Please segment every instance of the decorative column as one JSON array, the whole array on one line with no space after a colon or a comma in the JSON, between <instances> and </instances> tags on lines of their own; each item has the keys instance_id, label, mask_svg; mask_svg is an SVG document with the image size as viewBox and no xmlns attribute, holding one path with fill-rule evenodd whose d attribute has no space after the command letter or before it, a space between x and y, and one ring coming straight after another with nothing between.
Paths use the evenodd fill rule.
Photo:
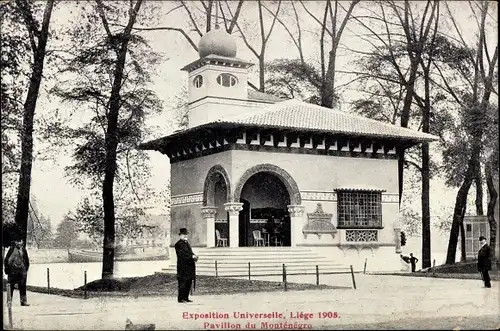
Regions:
<instances>
[{"instance_id":1,"label":"decorative column","mask_svg":"<svg viewBox=\"0 0 500 331\"><path fill-rule=\"evenodd\" d=\"M402 252L401 243L401 226L399 222L400 221L396 221L394 225L395 242L396 246L396 253L399 254Z\"/></svg>"},{"instance_id":2,"label":"decorative column","mask_svg":"<svg viewBox=\"0 0 500 331\"><path fill-rule=\"evenodd\" d=\"M291 230L291 246L296 246L297 242L300 237L302 233L302 228L304 224L304 216L305 206L301 205L288 205L287 207L290 216Z\"/></svg>"},{"instance_id":3,"label":"decorative column","mask_svg":"<svg viewBox=\"0 0 500 331\"><path fill-rule=\"evenodd\" d=\"M224 204L225 208L229 215L229 247L239 247L239 213L243 208L243 203L230 202Z\"/></svg>"},{"instance_id":4,"label":"decorative column","mask_svg":"<svg viewBox=\"0 0 500 331\"><path fill-rule=\"evenodd\" d=\"M202 217L206 222L206 237L207 235L206 243L207 247L214 247L216 246L215 237L215 218L217 210L216 207L210 206L204 206L206 207L201 207L201 211Z\"/></svg>"}]
</instances>

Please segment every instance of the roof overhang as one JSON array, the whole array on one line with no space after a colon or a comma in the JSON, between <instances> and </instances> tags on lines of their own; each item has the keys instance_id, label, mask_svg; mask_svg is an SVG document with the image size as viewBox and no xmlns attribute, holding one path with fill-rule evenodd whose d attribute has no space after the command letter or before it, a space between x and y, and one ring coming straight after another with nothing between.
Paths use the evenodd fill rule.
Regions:
<instances>
[{"instance_id":1,"label":"roof overhang","mask_svg":"<svg viewBox=\"0 0 500 331\"><path fill-rule=\"evenodd\" d=\"M215 65L228 66L244 68L246 69L254 65L253 63L237 58L224 57L211 54L202 58L198 59L183 67L180 71L185 71L190 72L199 68L205 65L211 65L209 64Z\"/></svg>"},{"instance_id":2,"label":"roof overhang","mask_svg":"<svg viewBox=\"0 0 500 331\"><path fill-rule=\"evenodd\" d=\"M343 137L363 139L386 140L396 141L401 148L406 149L423 142L428 142L436 140L436 138L420 138L394 137L385 135L353 133L338 131L311 129L266 125L261 125L227 122L211 122L199 126L177 131L167 136L146 142L139 145L138 148L142 150L154 150L162 152L168 149L170 144L182 141L183 144L193 141L198 141L207 138L212 137L217 134L221 134L230 130L238 129L259 130L275 130L286 133L297 133L321 135L321 134L343 136Z\"/></svg>"}]
</instances>

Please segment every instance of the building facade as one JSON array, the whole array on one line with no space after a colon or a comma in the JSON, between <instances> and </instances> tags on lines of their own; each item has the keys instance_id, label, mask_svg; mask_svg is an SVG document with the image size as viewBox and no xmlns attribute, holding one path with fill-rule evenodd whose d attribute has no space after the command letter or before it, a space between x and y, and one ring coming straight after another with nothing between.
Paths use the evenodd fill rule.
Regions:
<instances>
[{"instance_id":1,"label":"building facade","mask_svg":"<svg viewBox=\"0 0 500 331\"><path fill-rule=\"evenodd\" d=\"M189 77L189 127L166 137L145 143L140 148L159 151L171 159L171 233L176 234L181 227L189 228L191 244L196 247L212 247L227 246L232 248L264 246L306 246L333 258L370 255L382 269L399 269L400 237L398 179L398 156L401 151L420 143L435 140L434 136L391 125L355 115L294 100L281 100L275 97L247 89L248 69L252 64L236 58L236 45L233 39L222 30L214 29L202 37L199 47L200 58L184 67ZM173 235L171 245L178 239Z\"/></svg>"}]
</instances>

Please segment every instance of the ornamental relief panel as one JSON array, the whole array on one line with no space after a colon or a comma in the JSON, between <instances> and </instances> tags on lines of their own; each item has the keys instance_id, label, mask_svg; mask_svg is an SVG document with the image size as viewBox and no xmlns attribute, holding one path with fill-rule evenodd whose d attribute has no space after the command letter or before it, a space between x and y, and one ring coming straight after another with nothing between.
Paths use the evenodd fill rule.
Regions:
<instances>
[{"instance_id":1,"label":"ornamental relief panel","mask_svg":"<svg viewBox=\"0 0 500 331\"><path fill-rule=\"evenodd\" d=\"M327 201L334 202L338 201L337 193L334 191L301 191L300 194L303 200L310 201ZM382 193L381 198L381 203L399 203L399 194L386 194Z\"/></svg>"},{"instance_id":2,"label":"ornamental relief panel","mask_svg":"<svg viewBox=\"0 0 500 331\"><path fill-rule=\"evenodd\" d=\"M399 195L397 194L382 194L382 203L399 203Z\"/></svg>"},{"instance_id":3,"label":"ornamental relief panel","mask_svg":"<svg viewBox=\"0 0 500 331\"><path fill-rule=\"evenodd\" d=\"M303 200L318 201L337 201L337 196L336 192L320 191L301 191L301 195Z\"/></svg>"},{"instance_id":4,"label":"ornamental relief panel","mask_svg":"<svg viewBox=\"0 0 500 331\"><path fill-rule=\"evenodd\" d=\"M203 193L193 193L195 194L180 195L171 197L171 206L187 204L201 203L203 200Z\"/></svg>"}]
</instances>

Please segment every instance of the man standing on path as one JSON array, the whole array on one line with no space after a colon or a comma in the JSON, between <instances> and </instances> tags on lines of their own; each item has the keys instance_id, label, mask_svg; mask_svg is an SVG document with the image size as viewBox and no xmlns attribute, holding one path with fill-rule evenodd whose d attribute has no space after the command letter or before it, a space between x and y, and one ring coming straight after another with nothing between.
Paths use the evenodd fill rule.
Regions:
<instances>
[{"instance_id":1,"label":"man standing on path","mask_svg":"<svg viewBox=\"0 0 500 331\"><path fill-rule=\"evenodd\" d=\"M480 246L481 246L478 252L478 270L481 274L486 288L491 288L490 277L488 271L491 270L491 250L484 236L479 237Z\"/></svg>"},{"instance_id":2,"label":"man standing on path","mask_svg":"<svg viewBox=\"0 0 500 331\"><path fill-rule=\"evenodd\" d=\"M27 280L27 275L29 267L29 259L27 251L23 244L23 240L19 239L14 239L5 257L4 264L5 273L8 275L8 282L10 285L11 298L12 298L15 284L18 284L21 306L30 306L27 302L26 284Z\"/></svg>"},{"instance_id":3,"label":"man standing on path","mask_svg":"<svg viewBox=\"0 0 500 331\"><path fill-rule=\"evenodd\" d=\"M410 253L410 257L409 260L411 264L411 271L414 272L416 271L416 264L418 261L419 260L415 257L414 257L412 253Z\"/></svg>"},{"instance_id":4,"label":"man standing on path","mask_svg":"<svg viewBox=\"0 0 500 331\"><path fill-rule=\"evenodd\" d=\"M175 244L175 248L177 257L177 268L178 290L178 302L181 303L192 302L189 298L189 293L196 273L195 268L195 263L199 258L194 254L190 245L187 239L188 231L186 228L181 228L179 232L180 237L179 241Z\"/></svg>"}]
</instances>

